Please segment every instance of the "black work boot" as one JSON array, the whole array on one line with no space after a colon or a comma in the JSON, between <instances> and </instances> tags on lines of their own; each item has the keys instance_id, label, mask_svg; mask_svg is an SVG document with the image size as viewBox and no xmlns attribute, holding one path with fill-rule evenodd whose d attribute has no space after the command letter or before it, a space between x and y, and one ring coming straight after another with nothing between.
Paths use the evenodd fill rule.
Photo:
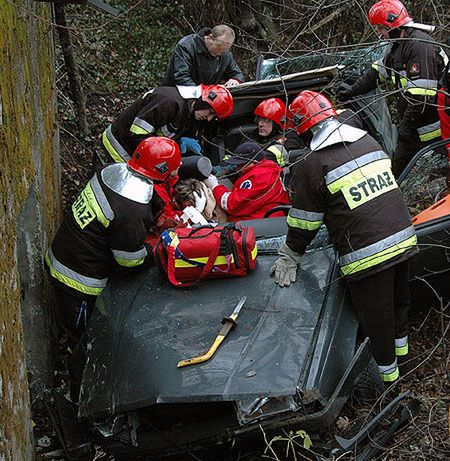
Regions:
<instances>
[{"instance_id":1,"label":"black work boot","mask_svg":"<svg viewBox=\"0 0 450 461\"><path fill-rule=\"evenodd\" d=\"M397 379L395 381L389 382L384 382L385 391L383 395L386 400L390 401L394 399L401 393L401 388L400 381L401 380Z\"/></svg>"}]
</instances>

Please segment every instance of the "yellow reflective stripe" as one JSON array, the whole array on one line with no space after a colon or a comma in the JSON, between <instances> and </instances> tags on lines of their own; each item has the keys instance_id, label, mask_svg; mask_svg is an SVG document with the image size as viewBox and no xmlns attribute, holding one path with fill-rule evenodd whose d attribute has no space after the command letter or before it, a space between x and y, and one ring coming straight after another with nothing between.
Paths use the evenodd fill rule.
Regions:
<instances>
[{"instance_id":1,"label":"yellow reflective stripe","mask_svg":"<svg viewBox=\"0 0 450 461\"><path fill-rule=\"evenodd\" d=\"M48 251L45 256L45 260L49 268L51 276L58 280L65 285L78 291L90 295L97 296L103 291L104 287L94 287L88 286L77 281L63 274L52 265Z\"/></svg>"},{"instance_id":2,"label":"yellow reflective stripe","mask_svg":"<svg viewBox=\"0 0 450 461\"><path fill-rule=\"evenodd\" d=\"M141 265L144 261L145 258L133 259L135 260L130 259L126 259L115 257L116 262L120 265L124 267L135 267Z\"/></svg>"},{"instance_id":3,"label":"yellow reflective stripe","mask_svg":"<svg viewBox=\"0 0 450 461\"><path fill-rule=\"evenodd\" d=\"M82 229L95 218L105 227L107 228L110 222L108 218L106 217L97 201L90 182L89 182L72 206L72 211L75 219Z\"/></svg>"},{"instance_id":4,"label":"yellow reflective stripe","mask_svg":"<svg viewBox=\"0 0 450 461\"><path fill-rule=\"evenodd\" d=\"M180 259L176 259L175 263L175 267L196 267L196 265ZM229 263L226 259L226 256L218 256L215 261L213 265L225 265ZM191 261L206 264L209 258L207 257L202 257L198 258L189 258ZM257 255L257 246L255 245L251 252L251 259L254 260ZM234 263L234 259L233 255L229 255L231 256L231 263Z\"/></svg>"},{"instance_id":5,"label":"yellow reflective stripe","mask_svg":"<svg viewBox=\"0 0 450 461\"><path fill-rule=\"evenodd\" d=\"M113 146L107 136L107 131L105 130L102 135L102 138L103 144L106 149L111 157L116 163L120 163L126 161L124 158L122 158L118 152Z\"/></svg>"},{"instance_id":6,"label":"yellow reflective stripe","mask_svg":"<svg viewBox=\"0 0 450 461\"><path fill-rule=\"evenodd\" d=\"M406 88L408 84L408 78L404 77L399 78L400 84L402 88ZM395 83L395 77L393 77L394 81Z\"/></svg>"},{"instance_id":7,"label":"yellow reflective stripe","mask_svg":"<svg viewBox=\"0 0 450 461\"><path fill-rule=\"evenodd\" d=\"M385 81L387 76L388 76L386 71L384 67L383 66L384 71L382 71L382 70L378 62L379 61L372 63L372 68L378 73L378 77L382 83L383 82Z\"/></svg>"},{"instance_id":8,"label":"yellow reflective stripe","mask_svg":"<svg viewBox=\"0 0 450 461\"><path fill-rule=\"evenodd\" d=\"M353 274L366 269L370 268L390 259L404 252L413 246L417 244L417 239L416 234L406 240L386 249L367 257L361 259L341 267L341 271L343 275L348 275Z\"/></svg>"},{"instance_id":9,"label":"yellow reflective stripe","mask_svg":"<svg viewBox=\"0 0 450 461\"><path fill-rule=\"evenodd\" d=\"M287 224L291 227L305 230L312 231L320 228L321 225L323 221L309 221L304 219L298 218L288 215L287 220Z\"/></svg>"},{"instance_id":10,"label":"yellow reflective stripe","mask_svg":"<svg viewBox=\"0 0 450 461\"><path fill-rule=\"evenodd\" d=\"M435 138L441 137L441 130L440 128L427 133L421 134L419 134L419 140L423 142L428 141Z\"/></svg>"},{"instance_id":11,"label":"yellow reflective stripe","mask_svg":"<svg viewBox=\"0 0 450 461\"><path fill-rule=\"evenodd\" d=\"M278 166L284 167L285 165L285 159L283 154L281 150L276 146L271 146L267 148L267 150L275 155L277 162L280 165Z\"/></svg>"},{"instance_id":12,"label":"yellow reflective stripe","mask_svg":"<svg viewBox=\"0 0 450 461\"><path fill-rule=\"evenodd\" d=\"M434 96L437 94L437 90L435 89L430 89L413 87L406 89L406 93L407 92L413 95L428 96Z\"/></svg>"},{"instance_id":13,"label":"yellow reflective stripe","mask_svg":"<svg viewBox=\"0 0 450 461\"><path fill-rule=\"evenodd\" d=\"M381 375L383 382L392 382L396 381L399 377L399 370L397 366L395 369L395 370L389 373L381 373Z\"/></svg>"},{"instance_id":14,"label":"yellow reflective stripe","mask_svg":"<svg viewBox=\"0 0 450 461\"><path fill-rule=\"evenodd\" d=\"M396 346L395 349L396 356L400 357L401 356L405 356L407 355L409 351L409 347L407 343L405 346L399 347Z\"/></svg>"},{"instance_id":15,"label":"yellow reflective stripe","mask_svg":"<svg viewBox=\"0 0 450 461\"><path fill-rule=\"evenodd\" d=\"M122 250L118 250L112 249L113 254L116 261L119 265L126 267L135 267L143 263L145 259L148 254L146 248L144 247L136 251L131 252Z\"/></svg>"},{"instance_id":16,"label":"yellow reflective stripe","mask_svg":"<svg viewBox=\"0 0 450 461\"><path fill-rule=\"evenodd\" d=\"M391 165L391 159L380 159L366 165L361 166L350 172L350 173L327 185L329 191L333 194L340 191L343 187L349 187L360 181L366 177L387 169L390 169Z\"/></svg>"},{"instance_id":17,"label":"yellow reflective stripe","mask_svg":"<svg viewBox=\"0 0 450 461\"><path fill-rule=\"evenodd\" d=\"M130 132L131 132L138 135L145 135L150 134L150 132L138 126L139 125L132 124L130 128Z\"/></svg>"}]
</instances>

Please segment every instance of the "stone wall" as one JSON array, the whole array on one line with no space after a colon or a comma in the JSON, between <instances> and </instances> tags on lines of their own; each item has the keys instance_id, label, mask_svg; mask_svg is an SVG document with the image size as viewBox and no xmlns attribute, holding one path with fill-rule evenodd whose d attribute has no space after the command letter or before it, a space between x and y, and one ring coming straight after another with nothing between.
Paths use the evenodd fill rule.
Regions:
<instances>
[{"instance_id":1,"label":"stone wall","mask_svg":"<svg viewBox=\"0 0 450 461\"><path fill-rule=\"evenodd\" d=\"M52 381L49 347L47 285L41 257L60 219L60 188L57 129L56 124L56 99L51 4L27 0L0 0L0 225L1 231L0 256L0 461L28 461L34 458L28 379L37 390Z\"/></svg>"}]
</instances>

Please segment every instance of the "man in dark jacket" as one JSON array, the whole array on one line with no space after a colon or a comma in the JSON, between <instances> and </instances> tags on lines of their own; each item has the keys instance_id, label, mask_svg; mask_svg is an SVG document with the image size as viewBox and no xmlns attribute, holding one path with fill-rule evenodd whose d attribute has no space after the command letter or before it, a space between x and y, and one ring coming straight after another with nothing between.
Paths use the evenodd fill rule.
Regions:
<instances>
[{"instance_id":1,"label":"man in dark jacket","mask_svg":"<svg viewBox=\"0 0 450 461\"><path fill-rule=\"evenodd\" d=\"M202 83L207 85L222 83L229 87L244 81L245 77L236 63L230 50L235 38L234 30L225 25L218 25L211 29L205 28L195 34L191 34L181 39L175 47L171 61L165 77L160 86L173 86L177 85L194 86Z\"/></svg>"},{"instance_id":2,"label":"man in dark jacket","mask_svg":"<svg viewBox=\"0 0 450 461\"><path fill-rule=\"evenodd\" d=\"M105 287L109 278L118 266L129 268L140 266L146 262L152 262L152 251L144 242L155 223L155 216L160 210L162 205L158 197L154 192L153 181L163 181L177 173L181 159L180 149L175 141L163 137L148 138L141 142L128 163L118 163L107 165L96 173L72 205L71 212L66 216L45 256L45 261L54 286L58 303L58 316L61 323L73 340L77 341L93 308L96 298Z\"/></svg>"},{"instance_id":3,"label":"man in dark jacket","mask_svg":"<svg viewBox=\"0 0 450 461\"><path fill-rule=\"evenodd\" d=\"M129 160L138 144L147 137L158 136L164 136L179 142L182 152L184 144L197 144L198 149L201 149L196 139L200 127L196 122L209 121L217 117L220 121L230 116L233 110L233 99L228 89L218 85L201 85L193 87L158 87L147 92L120 113L104 132L102 138L104 147L112 162L125 162Z\"/></svg>"},{"instance_id":4,"label":"man in dark jacket","mask_svg":"<svg viewBox=\"0 0 450 461\"><path fill-rule=\"evenodd\" d=\"M288 286L296 280L296 269L307 247L323 223L327 226L331 240L338 252L341 274L347 278L352 300L365 333L370 338L373 354L384 382L389 385L399 378L398 363L406 360L408 349L408 320L407 315L410 303L408 281L408 259L417 252L415 231L401 191L398 187L390 167L391 161L378 143L365 131L339 122L336 112L326 97L313 91L304 91L297 96L289 107L297 126L298 133L306 138L311 150L294 167L291 183L291 208L287 217L288 229L286 241L279 249L280 255L271 270L280 286Z\"/></svg>"},{"instance_id":5,"label":"man in dark jacket","mask_svg":"<svg viewBox=\"0 0 450 461\"><path fill-rule=\"evenodd\" d=\"M437 83L447 57L444 52L425 31L432 31L434 27L415 23L409 15L403 4L398 0L381 0L371 7L368 14L370 24L375 27L382 38L393 41L387 54L378 61L351 86L343 83L339 91L339 98L343 101L374 89L381 82L392 81L399 90L397 105L401 123L398 128L398 144L393 160L393 173L398 177L416 152L426 145L439 139L441 134L436 104Z\"/></svg>"}]
</instances>

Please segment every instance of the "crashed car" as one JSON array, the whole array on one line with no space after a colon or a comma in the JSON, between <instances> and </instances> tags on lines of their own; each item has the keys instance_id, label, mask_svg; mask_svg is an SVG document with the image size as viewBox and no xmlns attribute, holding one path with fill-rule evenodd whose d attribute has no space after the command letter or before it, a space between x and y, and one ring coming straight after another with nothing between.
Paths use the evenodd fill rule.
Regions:
<instances>
[{"instance_id":1,"label":"crashed car","mask_svg":"<svg viewBox=\"0 0 450 461\"><path fill-rule=\"evenodd\" d=\"M69 460L89 457L94 442L100 444L119 459L149 459L182 453L192 453L201 448L236 441L269 437L283 430L319 431L332 425L355 387L361 392L380 385L377 373L371 375L371 355L369 342L359 337L358 322L352 311L347 288L339 272L338 260L325 227L321 229L301 260L296 283L288 288L279 288L268 275L287 230L286 219L269 217L241 223L245 226L253 226L257 240L258 260L256 269L245 277L204 280L189 288L173 287L155 266L130 275L117 272L101 295L87 329L87 353L77 407L61 398L56 401L53 416ZM434 302L437 295L449 298L450 250L450 196L445 196L445 179L441 159L431 146L416 155L399 180L411 209L417 217L417 232L421 251L412 261L411 282L413 300ZM236 104L233 116L210 133L210 150L206 153L217 163L246 131L254 128L252 111L262 99L274 96L293 98L302 89L329 90L342 69L338 64L316 70L308 70L280 77L268 74L267 79L233 87ZM378 139L389 154L395 148L395 130L384 101L374 95L372 104L351 108L362 116L366 129ZM245 300L234 327L209 361L178 369L178 361L200 355L209 349L219 332L222 318L230 315L244 295Z\"/></svg>"}]
</instances>

